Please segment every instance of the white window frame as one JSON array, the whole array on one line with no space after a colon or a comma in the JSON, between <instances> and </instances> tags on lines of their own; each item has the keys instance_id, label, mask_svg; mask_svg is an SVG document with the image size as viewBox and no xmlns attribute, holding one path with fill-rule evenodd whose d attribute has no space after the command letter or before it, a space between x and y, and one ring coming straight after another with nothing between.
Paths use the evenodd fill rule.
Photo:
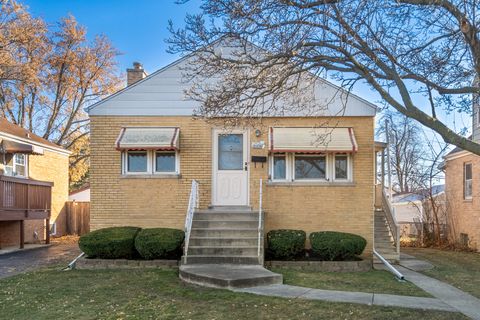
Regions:
<instances>
[{"instance_id":1,"label":"white window frame","mask_svg":"<svg viewBox=\"0 0 480 320\"><path fill-rule=\"evenodd\" d=\"M290 155L287 153L274 153L270 158L270 165L271 171L270 175L272 181L278 181L280 182L291 181L290 168L289 162ZM279 179L275 178L274 171L274 160L275 156L284 156L285 158L285 178L283 179Z\"/></svg>"},{"instance_id":2,"label":"white window frame","mask_svg":"<svg viewBox=\"0 0 480 320\"><path fill-rule=\"evenodd\" d=\"M29 165L29 158L27 154L23 154L24 156L25 162L23 165L25 168L25 175L21 175L17 174L17 155L20 153L14 153L12 159L13 166L8 166L5 160L4 167L5 168L7 167L12 168L12 174L11 176L19 178L28 178L29 174L29 169L28 171Z\"/></svg>"},{"instance_id":3,"label":"white window frame","mask_svg":"<svg viewBox=\"0 0 480 320\"><path fill-rule=\"evenodd\" d=\"M179 152L177 151L153 151L152 154L153 170L153 174L160 175L178 175L179 173L179 164L180 166ZM157 173L156 166L156 154L159 153L174 153L175 157L175 167L174 171L158 171Z\"/></svg>"},{"instance_id":4,"label":"white window frame","mask_svg":"<svg viewBox=\"0 0 480 320\"><path fill-rule=\"evenodd\" d=\"M168 175L180 175L180 158L178 150L176 151L163 151L149 150L145 151L127 150L122 152L122 157L121 155L122 163L122 174L127 176L144 175L157 175L161 176ZM156 152L163 153L168 153L175 152L175 171L171 172L156 172ZM128 171L128 153L142 153L147 152L147 171L139 172L132 172Z\"/></svg>"},{"instance_id":5,"label":"white window frame","mask_svg":"<svg viewBox=\"0 0 480 320\"><path fill-rule=\"evenodd\" d=\"M349 183L353 182L353 156L349 153L339 153L317 154L300 154L290 153L274 153L269 156L269 173L270 181L274 182L311 183L317 183L322 184L335 182L340 184L343 183ZM295 174L295 160L296 156L316 157L320 156L324 156L326 160L326 172L325 179L296 179ZM335 155L347 155L347 179L335 179ZM286 159L286 179L276 179L274 175L274 157L279 155L285 155Z\"/></svg>"},{"instance_id":6,"label":"white window frame","mask_svg":"<svg viewBox=\"0 0 480 320\"><path fill-rule=\"evenodd\" d=\"M352 168L352 158L351 154L345 153L335 153L331 155L332 159L331 161L332 165L332 181L341 182L351 182L352 180L352 173L353 175ZM339 178L338 180L336 177L336 167L335 163L336 159L336 156L346 156L347 158L347 178L345 179Z\"/></svg>"},{"instance_id":7,"label":"white window frame","mask_svg":"<svg viewBox=\"0 0 480 320\"><path fill-rule=\"evenodd\" d=\"M152 165L151 160L150 151L132 151L134 150L128 151L128 150L124 152L123 153L123 174L128 175L147 175L151 174L151 169ZM146 152L147 154L147 170L142 172L135 171L133 172L128 171L128 154L131 153L131 154L136 153L144 153Z\"/></svg>"},{"instance_id":8,"label":"white window frame","mask_svg":"<svg viewBox=\"0 0 480 320\"><path fill-rule=\"evenodd\" d=\"M471 200L473 195L473 166L471 162L465 162L463 168L464 171L463 176L464 196L464 200ZM471 175L470 179L467 179L466 176L466 170L467 166L470 166ZM467 194L467 183L471 184L470 185L470 194Z\"/></svg>"}]
</instances>

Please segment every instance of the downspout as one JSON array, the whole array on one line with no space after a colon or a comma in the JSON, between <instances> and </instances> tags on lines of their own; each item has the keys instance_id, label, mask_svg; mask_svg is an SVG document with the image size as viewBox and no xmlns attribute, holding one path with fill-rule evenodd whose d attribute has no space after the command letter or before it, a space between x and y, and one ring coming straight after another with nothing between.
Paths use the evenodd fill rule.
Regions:
<instances>
[{"instance_id":1,"label":"downspout","mask_svg":"<svg viewBox=\"0 0 480 320\"><path fill-rule=\"evenodd\" d=\"M78 260L79 259L85 255L85 253L83 252L73 260L66 266L68 267L63 268L62 271L67 271L71 270L75 268L76 263Z\"/></svg>"},{"instance_id":2,"label":"downspout","mask_svg":"<svg viewBox=\"0 0 480 320\"><path fill-rule=\"evenodd\" d=\"M401 273L391 264L382 256L374 249L373 248L373 252L376 257L381 260L382 263L386 266L388 270L396 276L398 280L403 281L405 280L405 278L403 274Z\"/></svg>"}]
</instances>

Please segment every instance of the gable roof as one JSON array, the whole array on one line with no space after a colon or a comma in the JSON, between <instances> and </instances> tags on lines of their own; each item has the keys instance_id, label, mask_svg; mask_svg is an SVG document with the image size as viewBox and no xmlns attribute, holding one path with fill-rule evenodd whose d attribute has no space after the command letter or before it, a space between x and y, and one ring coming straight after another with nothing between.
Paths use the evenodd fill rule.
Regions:
<instances>
[{"instance_id":1,"label":"gable roof","mask_svg":"<svg viewBox=\"0 0 480 320\"><path fill-rule=\"evenodd\" d=\"M173 62L149 75L145 78L133 84L122 89L85 109L92 116L112 115L127 116L191 116L201 103L187 98L184 91L191 87L191 82L184 80L183 71L189 63L193 63L195 52ZM286 114L282 116L350 116L375 116L377 107L366 100L322 78L315 76L318 80L315 87L315 98L319 104L327 104L327 111L323 114L308 115L304 114Z\"/></svg>"},{"instance_id":2,"label":"gable roof","mask_svg":"<svg viewBox=\"0 0 480 320\"><path fill-rule=\"evenodd\" d=\"M53 150L68 154L72 153L71 152L56 144L33 133L32 132L10 122L1 116L0 121L0 136L4 135L7 139L12 138L16 138L20 141L37 145Z\"/></svg>"}]
</instances>

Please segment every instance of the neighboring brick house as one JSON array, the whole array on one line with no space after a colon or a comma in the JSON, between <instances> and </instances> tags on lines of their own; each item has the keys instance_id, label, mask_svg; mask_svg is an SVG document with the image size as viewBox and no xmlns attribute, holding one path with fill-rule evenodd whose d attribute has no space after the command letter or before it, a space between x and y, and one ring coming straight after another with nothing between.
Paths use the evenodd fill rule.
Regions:
<instances>
[{"instance_id":1,"label":"neighboring brick house","mask_svg":"<svg viewBox=\"0 0 480 320\"><path fill-rule=\"evenodd\" d=\"M480 179L480 156L475 155L467 151L456 148L446 156L444 164L447 202L449 215L450 239L463 246L467 246L475 249L480 250L480 187L478 183ZM478 130L478 126L474 126L474 131Z\"/></svg>"},{"instance_id":2,"label":"neighboring brick house","mask_svg":"<svg viewBox=\"0 0 480 320\"><path fill-rule=\"evenodd\" d=\"M23 241L27 243L31 242L38 243L46 240L47 220L49 224L48 229L55 235L62 235L65 231L65 203L68 199L68 161L70 152L36 135L31 132L9 122L5 118L0 118L0 247L16 245Z\"/></svg>"},{"instance_id":3,"label":"neighboring brick house","mask_svg":"<svg viewBox=\"0 0 480 320\"><path fill-rule=\"evenodd\" d=\"M375 156L374 132L376 109L374 105L352 94L346 95L338 94L341 89L319 78L315 96L321 104L330 101L324 113L315 115L277 116L264 117L256 124L224 129L222 124L191 117L199 103L187 99L184 92L186 86L181 70L193 60L186 56L144 78L145 72L137 62L132 69L127 70L129 80L127 87L88 108L91 124L91 162L90 175L91 197L91 218L90 225L92 230L111 226L132 225L143 227L170 227L183 229L191 193L192 179L199 182L199 210L194 214L198 216L225 212L208 226L218 225L214 230L194 226L196 249L205 241L209 241L208 249L229 254L221 237L227 237L228 218L244 212L245 220L259 209L260 178L263 182L262 208L265 213L265 232L272 229L300 229L308 232L330 230L354 233L363 236L368 242L365 254L371 256L374 236ZM250 239L256 237L256 232L248 221L242 221L244 232L251 230ZM315 142L319 135L328 136L328 142Z\"/></svg>"}]
</instances>

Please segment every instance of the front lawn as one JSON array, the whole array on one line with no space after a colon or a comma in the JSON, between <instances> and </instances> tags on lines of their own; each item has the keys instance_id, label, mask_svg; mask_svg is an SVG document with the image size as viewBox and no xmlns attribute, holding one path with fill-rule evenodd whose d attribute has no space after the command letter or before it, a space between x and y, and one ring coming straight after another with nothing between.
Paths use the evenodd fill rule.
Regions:
<instances>
[{"instance_id":1,"label":"front lawn","mask_svg":"<svg viewBox=\"0 0 480 320\"><path fill-rule=\"evenodd\" d=\"M465 319L462 315L451 313L337 303L275 298L236 293L224 290L202 288L184 284L178 278L176 270L91 270L60 271L51 269L16 276L0 280L0 314L2 319L161 319L318 319L433 319L437 320L450 319Z\"/></svg>"},{"instance_id":2,"label":"front lawn","mask_svg":"<svg viewBox=\"0 0 480 320\"><path fill-rule=\"evenodd\" d=\"M426 248L402 248L402 252L412 255L420 259L424 259L430 262L435 266L433 269L421 272L427 275L450 284L479 298L480 298L480 254L478 253L450 251Z\"/></svg>"},{"instance_id":3,"label":"front lawn","mask_svg":"<svg viewBox=\"0 0 480 320\"><path fill-rule=\"evenodd\" d=\"M291 268L275 268L271 271L283 274L285 284L314 288L330 290L356 291L402 295L428 297L432 296L408 281L402 282L397 281L393 275L389 271L373 270L366 272L317 272L289 269Z\"/></svg>"}]
</instances>

